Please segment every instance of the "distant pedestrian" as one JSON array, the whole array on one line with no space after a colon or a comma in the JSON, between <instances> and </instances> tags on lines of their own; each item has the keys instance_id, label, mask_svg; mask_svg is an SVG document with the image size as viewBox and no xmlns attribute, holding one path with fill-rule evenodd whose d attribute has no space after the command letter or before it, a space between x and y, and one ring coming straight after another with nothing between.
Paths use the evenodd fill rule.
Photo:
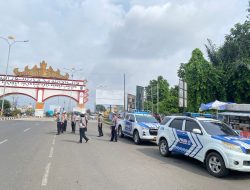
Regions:
<instances>
[{"instance_id":1,"label":"distant pedestrian","mask_svg":"<svg viewBox=\"0 0 250 190\"><path fill-rule=\"evenodd\" d=\"M63 129L62 127L63 132L66 132L67 124L67 114L65 110L63 113Z\"/></svg>"},{"instance_id":2,"label":"distant pedestrian","mask_svg":"<svg viewBox=\"0 0 250 190\"><path fill-rule=\"evenodd\" d=\"M71 117L71 121L72 133L75 133L76 123L76 114L74 113L72 113Z\"/></svg>"},{"instance_id":3,"label":"distant pedestrian","mask_svg":"<svg viewBox=\"0 0 250 190\"><path fill-rule=\"evenodd\" d=\"M56 114L57 128L57 135L59 135L60 134L62 130L61 131L62 125L62 116L59 112Z\"/></svg>"},{"instance_id":4,"label":"distant pedestrian","mask_svg":"<svg viewBox=\"0 0 250 190\"><path fill-rule=\"evenodd\" d=\"M98 137L104 136L103 135L102 127L103 123L103 118L101 112L98 116L98 128L99 136Z\"/></svg>"},{"instance_id":5,"label":"distant pedestrian","mask_svg":"<svg viewBox=\"0 0 250 190\"><path fill-rule=\"evenodd\" d=\"M84 138L86 142L87 143L89 139L87 138L85 134L87 127L87 120L85 114L81 114L80 117L79 126L80 140L79 142L82 143L82 138Z\"/></svg>"},{"instance_id":6,"label":"distant pedestrian","mask_svg":"<svg viewBox=\"0 0 250 190\"><path fill-rule=\"evenodd\" d=\"M118 118L116 114L115 113L112 120L111 133L111 140L110 141L116 140L114 141L117 142L117 131L118 125L117 127L118 123Z\"/></svg>"},{"instance_id":7,"label":"distant pedestrian","mask_svg":"<svg viewBox=\"0 0 250 190\"><path fill-rule=\"evenodd\" d=\"M154 115L153 113L153 115L158 122L161 123L161 119L162 121L160 114L155 113Z\"/></svg>"},{"instance_id":8,"label":"distant pedestrian","mask_svg":"<svg viewBox=\"0 0 250 190\"><path fill-rule=\"evenodd\" d=\"M86 130L87 132L88 124L88 118L86 114L83 115L85 115L84 118L85 116L86 126Z\"/></svg>"}]
</instances>

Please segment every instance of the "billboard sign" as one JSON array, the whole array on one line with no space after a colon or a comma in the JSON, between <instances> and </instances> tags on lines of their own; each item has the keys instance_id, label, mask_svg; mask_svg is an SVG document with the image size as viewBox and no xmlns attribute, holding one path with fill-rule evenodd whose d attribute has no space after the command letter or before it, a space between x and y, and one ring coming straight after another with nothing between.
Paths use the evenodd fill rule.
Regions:
<instances>
[{"instance_id":1,"label":"billboard sign","mask_svg":"<svg viewBox=\"0 0 250 190\"><path fill-rule=\"evenodd\" d=\"M123 105L124 103L124 91L120 90L109 90L97 89L96 92L96 105Z\"/></svg>"},{"instance_id":2,"label":"billboard sign","mask_svg":"<svg viewBox=\"0 0 250 190\"><path fill-rule=\"evenodd\" d=\"M127 111L131 111L135 109L136 105L135 106L136 102L136 96L131 94L128 94L127 97Z\"/></svg>"},{"instance_id":3,"label":"billboard sign","mask_svg":"<svg viewBox=\"0 0 250 190\"><path fill-rule=\"evenodd\" d=\"M136 109L140 111L144 110L144 87L140 86L136 86Z\"/></svg>"},{"instance_id":4,"label":"billboard sign","mask_svg":"<svg viewBox=\"0 0 250 190\"><path fill-rule=\"evenodd\" d=\"M179 81L179 107L187 107L187 83L185 82L181 79Z\"/></svg>"}]
</instances>

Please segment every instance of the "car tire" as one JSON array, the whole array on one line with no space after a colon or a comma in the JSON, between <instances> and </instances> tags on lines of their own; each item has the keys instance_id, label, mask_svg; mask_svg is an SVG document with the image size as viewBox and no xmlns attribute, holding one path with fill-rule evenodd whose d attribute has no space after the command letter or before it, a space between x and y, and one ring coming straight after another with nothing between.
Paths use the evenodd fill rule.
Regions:
<instances>
[{"instance_id":1,"label":"car tire","mask_svg":"<svg viewBox=\"0 0 250 190\"><path fill-rule=\"evenodd\" d=\"M140 135L139 137L139 133L136 129L133 134L133 139L135 144L139 145L141 142Z\"/></svg>"},{"instance_id":2,"label":"car tire","mask_svg":"<svg viewBox=\"0 0 250 190\"><path fill-rule=\"evenodd\" d=\"M166 157L170 156L171 152L170 150L169 152L169 148L167 140L164 138L165 139L161 139L159 143L159 151L162 156Z\"/></svg>"},{"instance_id":3,"label":"car tire","mask_svg":"<svg viewBox=\"0 0 250 190\"><path fill-rule=\"evenodd\" d=\"M121 139L122 137L123 139L124 135L122 131L122 127L120 125L118 128L118 134Z\"/></svg>"},{"instance_id":4,"label":"car tire","mask_svg":"<svg viewBox=\"0 0 250 190\"><path fill-rule=\"evenodd\" d=\"M207 170L212 176L220 178L221 177L223 177L229 174L229 170L226 168L224 160L220 154L216 152L210 152L206 157L205 163L206 165Z\"/></svg>"}]
</instances>

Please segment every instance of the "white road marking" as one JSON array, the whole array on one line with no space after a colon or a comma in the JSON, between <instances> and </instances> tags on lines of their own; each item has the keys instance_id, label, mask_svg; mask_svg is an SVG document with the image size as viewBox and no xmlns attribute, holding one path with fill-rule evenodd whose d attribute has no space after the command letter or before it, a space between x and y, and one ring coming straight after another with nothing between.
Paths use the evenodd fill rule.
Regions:
<instances>
[{"instance_id":1,"label":"white road marking","mask_svg":"<svg viewBox=\"0 0 250 190\"><path fill-rule=\"evenodd\" d=\"M2 141L1 140L0 144L2 144L8 141L8 139L6 139Z\"/></svg>"},{"instance_id":2,"label":"white road marking","mask_svg":"<svg viewBox=\"0 0 250 190\"><path fill-rule=\"evenodd\" d=\"M55 143L55 141L56 135L55 135L52 142L53 146Z\"/></svg>"},{"instance_id":3,"label":"white road marking","mask_svg":"<svg viewBox=\"0 0 250 190\"><path fill-rule=\"evenodd\" d=\"M28 128L23 131L26 132L32 128Z\"/></svg>"},{"instance_id":4,"label":"white road marking","mask_svg":"<svg viewBox=\"0 0 250 190\"><path fill-rule=\"evenodd\" d=\"M48 178L50 170L51 163L48 163L45 169L45 171L42 181L41 186L46 186L48 181Z\"/></svg>"},{"instance_id":5,"label":"white road marking","mask_svg":"<svg viewBox=\"0 0 250 190\"><path fill-rule=\"evenodd\" d=\"M49 155L49 158L52 158L54 149L55 148L51 147Z\"/></svg>"}]
</instances>

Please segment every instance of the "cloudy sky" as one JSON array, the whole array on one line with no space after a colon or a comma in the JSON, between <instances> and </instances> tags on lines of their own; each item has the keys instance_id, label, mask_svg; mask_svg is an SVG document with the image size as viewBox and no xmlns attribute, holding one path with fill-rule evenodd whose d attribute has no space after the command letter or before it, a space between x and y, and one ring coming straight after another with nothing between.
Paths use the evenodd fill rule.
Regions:
<instances>
[{"instance_id":1,"label":"cloudy sky","mask_svg":"<svg viewBox=\"0 0 250 190\"><path fill-rule=\"evenodd\" d=\"M60 68L64 72L63 68L75 68L80 70L74 76L78 79L85 79L89 80L90 98L89 108L93 104L94 90L101 85L109 89L122 89L123 80L123 73L126 73L127 91L134 94L136 85L147 85L149 80L161 75L165 77L172 87L178 83L177 70L180 64L189 60L192 50L199 47L205 52L204 44L208 38L218 45L223 43L224 37L235 23L244 21L246 17L247 0L123 0L10 0L6 1L0 0L0 36L14 35L17 40L29 40L29 43L20 43L13 46L11 54L9 75L15 66L21 68L27 65L32 66L44 60L54 68ZM7 46L3 39L0 43L0 73L4 73L7 56Z\"/></svg>"}]
</instances>

